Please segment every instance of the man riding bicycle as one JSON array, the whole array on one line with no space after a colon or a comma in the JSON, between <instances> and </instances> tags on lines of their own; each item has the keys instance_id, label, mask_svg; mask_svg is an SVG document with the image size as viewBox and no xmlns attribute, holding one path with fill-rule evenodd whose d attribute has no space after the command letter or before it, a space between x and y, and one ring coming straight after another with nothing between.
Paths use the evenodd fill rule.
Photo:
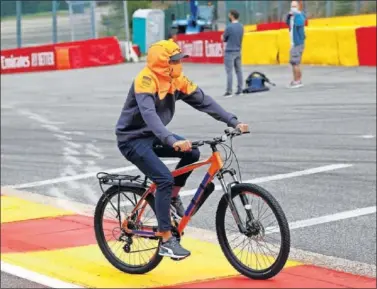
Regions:
<instances>
[{"instance_id":1,"label":"man riding bicycle","mask_svg":"<svg viewBox=\"0 0 377 289\"><path fill-rule=\"evenodd\" d=\"M168 168L159 158L164 157L173 157L180 158L177 168L199 161L200 153L198 149L192 149L191 142L167 130L166 126L172 119L174 114L176 101L181 100L198 110L204 112L234 128L238 128L243 132L248 131L248 125L238 121L236 116L227 112L209 96L204 94L200 88L183 75L181 59L189 56L182 53L178 45L173 40L163 40L152 45L148 51L146 67L137 75L130 89L116 126L116 131L118 147L125 158L133 164L157 185L155 197L155 208L159 231L162 235L162 240L158 255L181 259L189 256L190 252L181 246L176 238L172 237L170 215L170 203L175 207L179 216L183 217L185 210L179 195L179 191L185 184L191 172L174 178Z\"/></svg>"}]
</instances>

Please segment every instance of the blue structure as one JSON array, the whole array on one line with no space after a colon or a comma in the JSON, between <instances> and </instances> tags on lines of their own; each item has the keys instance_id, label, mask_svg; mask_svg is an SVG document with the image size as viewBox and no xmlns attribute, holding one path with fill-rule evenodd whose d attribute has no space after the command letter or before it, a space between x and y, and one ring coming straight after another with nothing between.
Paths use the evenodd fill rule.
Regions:
<instances>
[{"instance_id":1,"label":"blue structure","mask_svg":"<svg viewBox=\"0 0 377 289\"><path fill-rule=\"evenodd\" d=\"M185 19L174 20L172 24L171 29L172 34L194 34L205 31L209 31L213 30L212 25L213 27L214 6L208 6L202 5L198 6L198 1L190 0L190 15Z\"/></svg>"}]
</instances>

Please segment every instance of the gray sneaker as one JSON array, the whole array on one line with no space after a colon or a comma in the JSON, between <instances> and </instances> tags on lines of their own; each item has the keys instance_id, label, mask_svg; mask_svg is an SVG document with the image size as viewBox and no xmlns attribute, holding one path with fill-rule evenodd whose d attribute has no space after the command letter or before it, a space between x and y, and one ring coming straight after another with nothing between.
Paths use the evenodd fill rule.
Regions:
<instances>
[{"instance_id":1,"label":"gray sneaker","mask_svg":"<svg viewBox=\"0 0 377 289\"><path fill-rule=\"evenodd\" d=\"M182 218L183 217L185 213L185 209L184 207L181 199L180 196L177 196L172 198L171 203L176 210L177 211L177 215Z\"/></svg>"},{"instance_id":2,"label":"gray sneaker","mask_svg":"<svg viewBox=\"0 0 377 289\"><path fill-rule=\"evenodd\" d=\"M182 259L188 257L191 253L187 250L183 248L175 237L171 237L168 241L164 242L161 243L159 250L159 254L160 256L169 257L177 259Z\"/></svg>"}]
</instances>

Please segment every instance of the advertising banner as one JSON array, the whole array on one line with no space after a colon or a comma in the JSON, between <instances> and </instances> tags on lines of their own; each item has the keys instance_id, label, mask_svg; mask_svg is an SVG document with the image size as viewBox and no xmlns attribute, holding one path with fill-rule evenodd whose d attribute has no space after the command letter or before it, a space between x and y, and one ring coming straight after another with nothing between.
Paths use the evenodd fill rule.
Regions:
<instances>
[{"instance_id":1,"label":"advertising banner","mask_svg":"<svg viewBox=\"0 0 377 289\"><path fill-rule=\"evenodd\" d=\"M108 37L106 38L94 39L90 40L62 43L46 45L4 50L1 51L1 74L29 72L45 71L65 69L72 69L111 65L122 63L124 60L118 40L114 37Z\"/></svg>"},{"instance_id":2,"label":"advertising banner","mask_svg":"<svg viewBox=\"0 0 377 289\"><path fill-rule=\"evenodd\" d=\"M200 63L220 63L220 64L224 62L224 57L225 43L222 42L221 37L223 32L219 31L212 31L210 32L203 32L201 33L188 35L180 34L177 35L176 40L182 51L183 52L190 56L190 57L184 60L185 62Z\"/></svg>"}]
</instances>

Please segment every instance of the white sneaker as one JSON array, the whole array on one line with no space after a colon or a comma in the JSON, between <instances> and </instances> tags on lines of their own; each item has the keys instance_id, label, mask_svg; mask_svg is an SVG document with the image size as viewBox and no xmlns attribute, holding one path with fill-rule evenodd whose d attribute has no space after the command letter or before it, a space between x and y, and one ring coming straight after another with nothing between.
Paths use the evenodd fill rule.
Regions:
<instances>
[{"instance_id":1,"label":"white sneaker","mask_svg":"<svg viewBox=\"0 0 377 289\"><path fill-rule=\"evenodd\" d=\"M288 86L287 88L299 88L304 86L302 82L301 81L295 82L297 81L292 81Z\"/></svg>"}]
</instances>

